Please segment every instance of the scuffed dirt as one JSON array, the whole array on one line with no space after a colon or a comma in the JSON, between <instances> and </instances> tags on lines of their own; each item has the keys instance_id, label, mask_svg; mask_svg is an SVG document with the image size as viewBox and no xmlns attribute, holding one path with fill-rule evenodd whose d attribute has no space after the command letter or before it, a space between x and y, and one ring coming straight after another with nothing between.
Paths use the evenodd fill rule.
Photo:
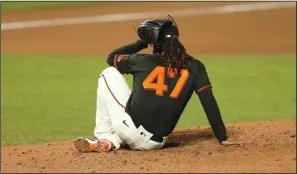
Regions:
<instances>
[{"instance_id":1,"label":"scuffed dirt","mask_svg":"<svg viewBox=\"0 0 297 174\"><path fill-rule=\"evenodd\" d=\"M1 172L69 172L73 173L78 172L86 172L90 173L95 172L167 172L270 172L274 173L279 172L296 172L296 120L283 120L281 121L274 121L255 123L239 124L229 125L228 128L229 135L238 140L243 142L243 146L232 146L226 147L219 145L210 128L208 127L185 129L177 129L170 137L165 149L153 151L145 152L122 149L114 152L100 153L80 153L75 150L72 141L48 143L33 145L26 145L10 147L2 147Z\"/></svg>"}]
</instances>

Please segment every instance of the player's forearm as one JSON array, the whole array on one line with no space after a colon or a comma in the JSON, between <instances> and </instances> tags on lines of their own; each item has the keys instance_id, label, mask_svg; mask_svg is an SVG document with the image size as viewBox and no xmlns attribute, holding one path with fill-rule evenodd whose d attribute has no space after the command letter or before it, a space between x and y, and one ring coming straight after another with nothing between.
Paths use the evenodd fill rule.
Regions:
<instances>
[{"instance_id":1,"label":"player's forearm","mask_svg":"<svg viewBox=\"0 0 297 174\"><path fill-rule=\"evenodd\" d=\"M198 94L202 105L207 116L208 120L215 135L220 143L225 140L227 139L227 134L225 126L223 122L219 108L211 89L205 89Z\"/></svg>"},{"instance_id":2,"label":"player's forearm","mask_svg":"<svg viewBox=\"0 0 297 174\"><path fill-rule=\"evenodd\" d=\"M116 55L133 54L138 52L148 47L149 46L142 41L143 40L139 40L135 42L121 47L113 51L108 55L107 59L107 63L112 66L113 64L114 66L114 59Z\"/></svg>"}]
</instances>

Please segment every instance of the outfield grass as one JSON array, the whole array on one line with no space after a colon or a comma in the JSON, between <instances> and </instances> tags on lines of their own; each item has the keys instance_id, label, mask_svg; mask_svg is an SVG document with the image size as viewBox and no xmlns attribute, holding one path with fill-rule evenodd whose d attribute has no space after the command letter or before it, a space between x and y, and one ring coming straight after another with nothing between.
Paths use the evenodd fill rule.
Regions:
<instances>
[{"instance_id":1,"label":"outfield grass","mask_svg":"<svg viewBox=\"0 0 297 174\"><path fill-rule=\"evenodd\" d=\"M81 6L91 6L95 5L100 6L110 4L112 4L112 2L91 2L93 1L85 2L69 2L65 1L55 2L51 1L53 2L9 2L5 1L7 2L1 2L1 10L4 11L10 11L27 10L46 9L66 7ZM115 2L118 4L119 4L119 2Z\"/></svg>"},{"instance_id":2,"label":"outfield grass","mask_svg":"<svg viewBox=\"0 0 297 174\"><path fill-rule=\"evenodd\" d=\"M107 66L104 59L96 57L78 56L32 56L2 55L2 111L2 146L69 139L73 139L79 136L93 136L93 132L95 117L95 110L97 79L101 71ZM260 55L256 56L200 56L200 60L204 61L213 85L213 89L222 113L225 123L231 123L295 118L296 114L295 110L296 100L295 63L296 59L295 55ZM198 98L194 95L178 123L178 127L190 127L204 125L209 125ZM126 76L131 87L131 76Z\"/></svg>"}]
</instances>

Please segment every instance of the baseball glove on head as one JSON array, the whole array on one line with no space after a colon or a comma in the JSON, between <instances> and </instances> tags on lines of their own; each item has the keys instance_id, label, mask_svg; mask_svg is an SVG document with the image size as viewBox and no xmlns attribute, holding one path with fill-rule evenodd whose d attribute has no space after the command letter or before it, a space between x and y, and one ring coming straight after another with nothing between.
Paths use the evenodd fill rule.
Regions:
<instances>
[{"instance_id":1,"label":"baseball glove on head","mask_svg":"<svg viewBox=\"0 0 297 174\"><path fill-rule=\"evenodd\" d=\"M167 40L169 39L173 36L179 36L179 33L178 28L172 17L169 15L168 14L168 19L163 19L147 20L142 23L138 28L137 31L138 35L145 43L154 45L155 46L163 43Z\"/></svg>"}]
</instances>

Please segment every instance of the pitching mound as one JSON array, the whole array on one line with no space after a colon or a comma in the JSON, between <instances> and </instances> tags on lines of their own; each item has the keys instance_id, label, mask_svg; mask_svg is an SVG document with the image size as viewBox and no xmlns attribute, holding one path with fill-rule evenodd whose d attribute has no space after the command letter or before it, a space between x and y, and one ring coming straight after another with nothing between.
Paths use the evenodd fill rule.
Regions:
<instances>
[{"instance_id":1,"label":"pitching mound","mask_svg":"<svg viewBox=\"0 0 297 174\"><path fill-rule=\"evenodd\" d=\"M57 142L33 145L27 145L7 147L2 147L1 172L104 172L275 172L296 172L296 119L292 120L272 121L266 122L254 123L230 125L228 127L229 134L233 137L244 142L243 146L238 147L234 146L225 147L218 144L209 127L188 129L178 129L171 135L168 143L165 149L146 152L122 149L114 152L102 153L78 153L74 147L72 141Z\"/></svg>"}]
</instances>

